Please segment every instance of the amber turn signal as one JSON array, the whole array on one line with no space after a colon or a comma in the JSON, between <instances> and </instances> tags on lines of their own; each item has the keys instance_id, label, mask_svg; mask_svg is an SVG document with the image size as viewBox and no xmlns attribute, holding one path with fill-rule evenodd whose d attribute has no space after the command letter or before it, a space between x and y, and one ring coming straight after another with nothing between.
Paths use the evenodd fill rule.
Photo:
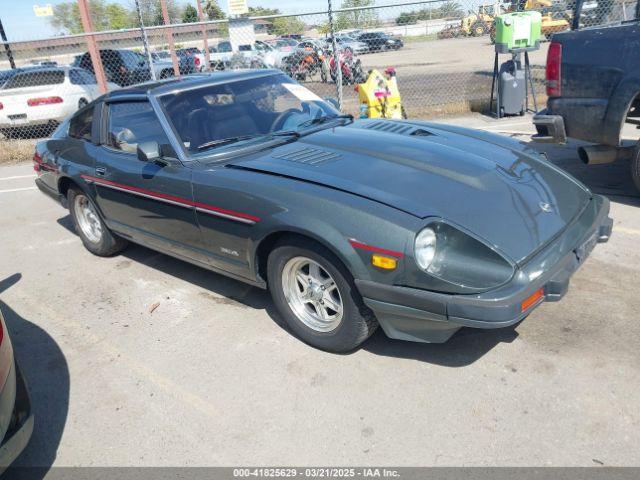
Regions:
<instances>
[{"instance_id":1,"label":"amber turn signal","mask_svg":"<svg viewBox=\"0 0 640 480\"><path fill-rule=\"evenodd\" d=\"M524 312L529 309L537 303L544 295L544 289L540 288L522 302L521 307L521 312Z\"/></svg>"},{"instance_id":2,"label":"amber turn signal","mask_svg":"<svg viewBox=\"0 0 640 480\"><path fill-rule=\"evenodd\" d=\"M377 267L383 269L387 270L391 270L396 269L397 265L397 259L391 258L384 256L375 254L371 256L372 260L372 264Z\"/></svg>"}]
</instances>

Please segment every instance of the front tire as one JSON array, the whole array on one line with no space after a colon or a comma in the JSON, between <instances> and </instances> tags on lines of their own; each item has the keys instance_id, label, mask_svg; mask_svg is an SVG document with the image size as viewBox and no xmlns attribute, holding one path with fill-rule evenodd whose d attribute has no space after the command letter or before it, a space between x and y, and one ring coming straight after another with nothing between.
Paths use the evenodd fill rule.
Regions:
<instances>
[{"instance_id":1,"label":"front tire","mask_svg":"<svg viewBox=\"0 0 640 480\"><path fill-rule=\"evenodd\" d=\"M306 343L320 349L333 352L348 352L359 346L374 332L378 325L372 312L365 305L355 287L353 279L341 262L327 249L311 241L292 237L276 246L269 256L267 265L268 283L273 300L279 312L293 332Z\"/></svg>"},{"instance_id":2,"label":"front tire","mask_svg":"<svg viewBox=\"0 0 640 480\"><path fill-rule=\"evenodd\" d=\"M70 188L67 194L69 208L73 220L74 226L84 245L90 252L98 256L111 256L123 250L127 245L127 241L119 237L112 234L100 216L96 207L91 198L82 191L75 188Z\"/></svg>"}]
</instances>

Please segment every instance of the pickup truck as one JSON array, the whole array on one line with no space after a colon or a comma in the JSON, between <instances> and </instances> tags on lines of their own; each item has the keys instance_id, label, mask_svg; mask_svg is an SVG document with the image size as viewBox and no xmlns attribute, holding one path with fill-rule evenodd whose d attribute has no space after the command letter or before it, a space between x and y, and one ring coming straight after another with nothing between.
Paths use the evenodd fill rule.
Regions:
<instances>
[{"instance_id":1,"label":"pickup truck","mask_svg":"<svg viewBox=\"0 0 640 480\"><path fill-rule=\"evenodd\" d=\"M600 1L597 6L578 0L575 6L572 22L572 30L553 35L548 51L546 69L547 107L532 119L538 133L533 139L540 142L565 143L568 137L589 142L596 145L579 147L578 152L580 157L586 164L602 164L625 158L631 159L631 175L636 186L640 191L640 149L638 145L627 147L622 145L621 132L625 123L640 126L640 50L637 45L640 34L640 2L617 3Z\"/></svg>"}]
</instances>

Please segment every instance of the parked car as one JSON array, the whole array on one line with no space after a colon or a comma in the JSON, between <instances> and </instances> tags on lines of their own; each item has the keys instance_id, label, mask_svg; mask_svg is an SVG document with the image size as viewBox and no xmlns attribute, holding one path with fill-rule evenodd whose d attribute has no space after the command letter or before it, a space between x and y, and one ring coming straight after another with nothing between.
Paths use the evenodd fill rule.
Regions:
<instances>
[{"instance_id":1,"label":"parked car","mask_svg":"<svg viewBox=\"0 0 640 480\"><path fill-rule=\"evenodd\" d=\"M257 41L252 44L247 44L239 45L237 51L233 51L230 41L224 41L219 43L217 47L210 47L210 56L211 68L214 70L224 70L229 68L232 63L236 64L240 62L238 56L244 57L241 63L252 64L263 64L270 68L281 68L283 57L286 57L288 53L276 49L265 42Z\"/></svg>"},{"instance_id":2,"label":"parked car","mask_svg":"<svg viewBox=\"0 0 640 480\"><path fill-rule=\"evenodd\" d=\"M34 421L28 391L21 372L14 358L12 345L2 311L0 311L0 476L27 446L33 431Z\"/></svg>"},{"instance_id":3,"label":"parked car","mask_svg":"<svg viewBox=\"0 0 640 480\"><path fill-rule=\"evenodd\" d=\"M622 129L625 124L640 126L640 54L634 43L640 34L640 25L636 16L635 21L621 15L611 22L603 16L616 12L611 2L598 7L597 2L577 2L573 18L575 30L554 34L548 49L546 68L547 108L533 118L538 133L532 139L542 142L565 143L569 137L597 144L578 148L580 157L586 164L606 164L625 157L631 158L631 175L637 189L640 190L640 148L638 144L630 148L622 147ZM586 17L588 26L596 22L606 25L598 28L578 29Z\"/></svg>"},{"instance_id":4,"label":"parked car","mask_svg":"<svg viewBox=\"0 0 640 480\"><path fill-rule=\"evenodd\" d=\"M177 55L183 57L191 57L193 60L193 65L194 71L203 71L206 65L205 55L201 50L196 47L188 47L190 48L179 49L175 50Z\"/></svg>"},{"instance_id":5,"label":"parked car","mask_svg":"<svg viewBox=\"0 0 640 480\"><path fill-rule=\"evenodd\" d=\"M49 125L54 126L61 122L71 114L85 106L101 94L94 76L86 70L72 67L55 67L53 68L37 68L25 69L14 75L0 88L0 128L4 133L25 128L32 129L36 126ZM108 84L108 88L113 89L120 88L114 84Z\"/></svg>"},{"instance_id":6,"label":"parked car","mask_svg":"<svg viewBox=\"0 0 640 480\"><path fill-rule=\"evenodd\" d=\"M174 76L173 62L170 54L168 51L152 52L152 66L157 79L162 79ZM183 75L194 73L201 70L196 62L196 57L189 55L177 55L178 64L180 73Z\"/></svg>"},{"instance_id":7,"label":"parked car","mask_svg":"<svg viewBox=\"0 0 640 480\"><path fill-rule=\"evenodd\" d=\"M146 57L136 52L128 50L123 50L101 49L100 55L107 81L122 86L127 86L147 81L151 79L150 68ZM88 52L76 57L72 65L73 66L82 68L94 73L93 65Z\"/></svg>"},{"instance_id":8,"label":"parked car","mask_svg":"<svg viewBox=\"0 0 640 480\"><path fill-rule=\"evenodd\" d=\"M368 45L369 51L398 50L404 46L404 44L401 39L392 37L383 32L366 32L361 34L357 38L357 40Z\"/></svg>"},{"instance_id":9,"label":"parked car","mask_svg":"<svg viewBox=\"0 0 640 480\"><path fill-rule=\"evenodd\" d=\"M557 301L566 293L571 276L598 242L608 241L612 226L607 199L594 193L529 148L509 138L485 132L418 121L354 120L277 70L219 72L212 76L189 76L154 84L114 91L74 115L47 140L38 143L34 157L38 188L68 205L76 230L86 248L98 256L116 255L130 240L258 287L269 288L276 307L293 332L313 346L332 351L349 351L364 342L379 324L391 338L442 343L463 326L479 328L505 327L521 321L544 301ZM60 152L55 162L51 152Z\"/></svg>"},{"instance_id":10,"label":"parked car","mask_svg":"<svg viewBox=\"0 0 640 480\"><path fill-rule=\"evenodd\" d=\"M299 41L302 39L302 35L300 34L284 34L277 37L280 39L287 39Z\"/></svg>"},{"instance_id":11,"label":"parked car","mask_svg":"<svg viewBox=\"0 0 640 480\"><path fill-rule=\"evenodd\" d=\"M347 35L336 35L336 41L339 46L341 50L349 50L354 53L359 54L367 53L370 49L369 44L365 42L357 40ZM327 47L331 50L333 50L333 46L332 37L328 37L326 40Z\"/></svg>"}]
</instances>

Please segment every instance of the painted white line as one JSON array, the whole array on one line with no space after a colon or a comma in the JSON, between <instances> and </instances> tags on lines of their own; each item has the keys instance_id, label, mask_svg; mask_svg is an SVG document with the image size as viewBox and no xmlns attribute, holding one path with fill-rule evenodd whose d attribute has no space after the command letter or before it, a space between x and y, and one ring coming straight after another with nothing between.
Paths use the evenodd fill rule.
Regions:
<instances>
[{"instance_id":1,"label":"painted white line","mask_svg":"<svg viewBox=\"0 0 640 480\"><path fill-rule=\"evenodd\" d=\"M37 190L37 187L26 187L24 188L20 188L4 190L0 190L0 194L3 193L7 193L23 191L36 190Z\"/></svg>"},{"instance_id":2,"label":"painted white line","mask_svg":"<svg viewBox=\"0 0 640 480\"><path fill-rule=\"evenodd\" d=\"M37 176L35 175L22 175L18 176L2 177L0 177L0 181L5 180L10 180L28 178L34 178Z\"/></svg>"}]
</instances>

